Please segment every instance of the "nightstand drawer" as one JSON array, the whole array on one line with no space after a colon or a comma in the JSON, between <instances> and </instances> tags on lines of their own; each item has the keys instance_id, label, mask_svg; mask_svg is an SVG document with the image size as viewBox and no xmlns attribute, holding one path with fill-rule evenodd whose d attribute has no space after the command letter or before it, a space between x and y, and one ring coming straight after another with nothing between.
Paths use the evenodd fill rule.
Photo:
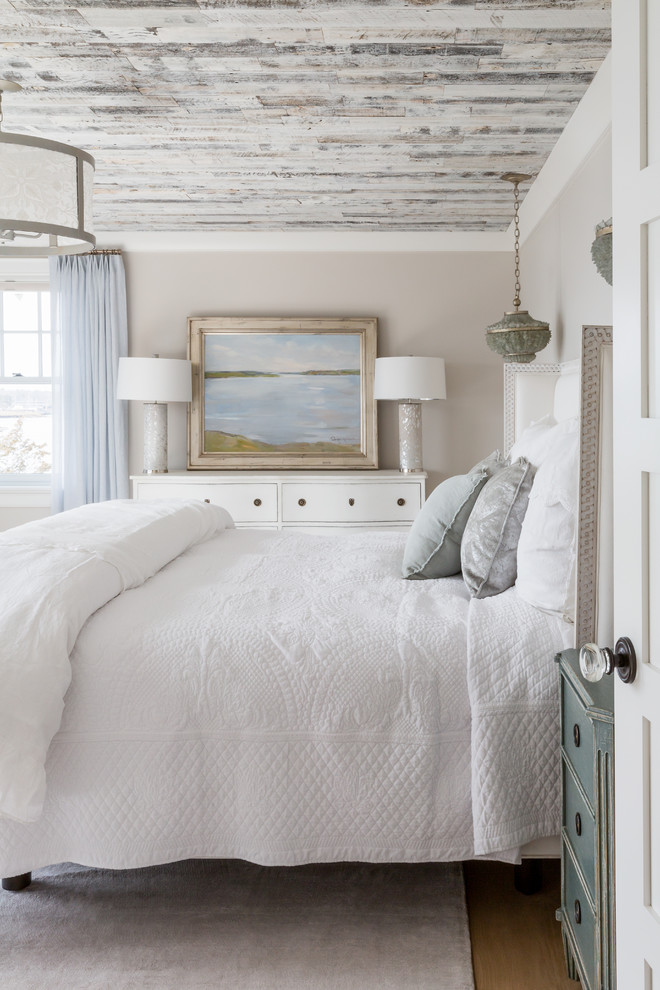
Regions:
<instances>
[{"instance_id":1,"label":"nightstand drawer","mask_svg":"<svg viewBox=\"0 0 660 990\"><path fill-rule=\"evenodd\" d=\"M282 507L283 521L287 523L333 522L342 523L412 522L421 507L422 489L420 484L391 482L375 484L363 483L329 484L324 485L299 483L282 483Z\"/></svg>"},{"instance_id":2,"label":"nightstand drawer","mask_svg":"<svg viewBox=\"0 0 660 990\"><path fill-rule=\"evenodd\" d=\"M597 990L595 981L596 969L596 953L595 916L586 891L575 868L570 850L564 846L563 854L564 870L564 901L562 907L575 941L589 985L583 990Z\"/></svg>"},{"instance_id":3,"label":"nightstand drawer","mask_svg":"<svg viewBox=\"0 0 660 990\"><path fill-rule=\"evenodd\" d=\"M277 485L266 483L241 483L207 484L202 483L150 482L142 484L138 482L136 486L136 496L139 500L168 499L193 499L206 500L225 508L237 523L277 523Z\"/></svg>"},{"instance_id":4,"label":"nightstand drawer","mask_svg":"<svg viewBox=\"0 0 660 990\"><path fill-rule=\"evenodd\" d=\"M564 787L563 808L565 832L586 880L591 894L595 898L595 857L596 853L595 822L594 817L578 788L572 769L569 765L564 767Z\"/></svg>"},{"instance_id":5,"label":"nightstand drawer","mask_svg":"<svg viewBox=\"0 0 660 990\"><path fill-rule=\"evenodd\" d=\"M562 745L566 755L582 784L592 809L594 805L594 751L593 726L577 696L565 679L563 683L562 720Z\"/></svg>"},{"instance_id":6,"label":"nightstand drawer","mask_svg":"<svg viewBox=\"0 0 660 990\"><path fill-rule=\"evenodd\" d=\"M562 770L562 931L568 974L575 980L577 967L584 990L615 990L616 982L614 959L614 857L613 816L614 686L610 677L594 684L582 679L577 649L567 649L558 655L561 680Z\"/></svg>"}]
</instances>

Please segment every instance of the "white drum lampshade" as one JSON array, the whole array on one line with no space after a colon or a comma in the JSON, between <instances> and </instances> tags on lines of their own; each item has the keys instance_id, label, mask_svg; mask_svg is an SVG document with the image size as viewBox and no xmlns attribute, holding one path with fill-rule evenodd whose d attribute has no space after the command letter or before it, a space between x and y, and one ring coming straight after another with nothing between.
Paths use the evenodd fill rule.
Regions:
<instances>
[{"instance_id":1,"label":"white drum lampshade","mask_svg":"<svg viewBox=\"0 0 660 990\"><path fill-rule=\"evenodd\" d=\"M403 356L376 359L374 393L376 399L399 401L399 443L400 471L405 472L422 471L422 435L421 402L446 398L445 362L443 358Z\"/></svg>"},{"instance_id":2,"label":"white drum lampshade","mask_svg":"<svg viewBox=\"0 0 660 990\"><path fill-rule=\"evenodd\" d=\"M119 359L117 398L124 400L141 400L144 404L144 474L167 473L167 402L190 402L192 398L191 362L183 359L168 359L155 356L151 358L124 357Z\"/></svg>"},{"instance_id":3,"label":"white drum lampshade","mask_svg":"<svg viewBox=\"0 0 660 990\"><path fill-rule=\"evenodd\" d=\"M95 247L92 219L92 197L95 162L91 155L71 145L23 134L8 133L0 130L0 256L35 257L86 252ZM0 79L0 122L2 118L1 98L3 92L15 93L22 88L14 82Z\"/></svg>"}]
</instances>

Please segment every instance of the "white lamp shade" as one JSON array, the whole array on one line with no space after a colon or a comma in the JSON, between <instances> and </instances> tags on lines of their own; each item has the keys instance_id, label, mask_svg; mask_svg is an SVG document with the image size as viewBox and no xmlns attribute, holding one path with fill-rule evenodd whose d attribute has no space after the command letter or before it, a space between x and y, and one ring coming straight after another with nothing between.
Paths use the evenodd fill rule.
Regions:
<instances>
[{"instance_id":1,"label":"white lamp shade","mask_svg":"<svg viewBox=\"0 0 660 990\"><path fill-rule=\"evenodd\" d=\"M119 359L117 399L140 400L144 402L191 402L192 396L191 361L182 359L124 357Z\"/></svg>"},{"instance_id":2,"label":"white lamp shade","mask_svg":"<svg viewBox=\"0 0 660 990\"><path fill-rule=\"evenodd\" d=\"M403 356L376 359L375 368L374 394L376 399L387 400L407 400L420 401L446 398L445 366L444 359L435 357L422 357Z\"/></svg>"}]
</instances>

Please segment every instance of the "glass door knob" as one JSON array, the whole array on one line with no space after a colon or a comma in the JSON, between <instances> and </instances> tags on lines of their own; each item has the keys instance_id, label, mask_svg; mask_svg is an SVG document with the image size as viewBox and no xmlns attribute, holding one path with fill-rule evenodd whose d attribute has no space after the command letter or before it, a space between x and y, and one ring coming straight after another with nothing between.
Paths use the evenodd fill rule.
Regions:
<instances>
[{"instance_id":1,"label":"glass door knob","mask_svg":"<svg viewBox=\"0 0 660 990\"><path fill-rule=\"evenodd\" d=\"M581 673L586 680L592 682L597 682L605 675L610 675L616 667L621 680L625 683L630 683L635 679L636 671L636 657L634 648L631 641L626 637L621 637L616 643L614 651L607 647L602 648L592 643L583 645L579 654L579 661Z\"/></svg>"}]
</instances>

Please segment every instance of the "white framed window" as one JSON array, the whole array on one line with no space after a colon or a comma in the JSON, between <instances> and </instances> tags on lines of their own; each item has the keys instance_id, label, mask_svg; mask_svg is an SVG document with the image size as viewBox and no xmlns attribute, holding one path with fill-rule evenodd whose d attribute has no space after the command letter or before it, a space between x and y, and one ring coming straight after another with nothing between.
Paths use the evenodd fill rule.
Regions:
<instances>
[{"instance_id":1,"label":"white framed window","mask_svg":"<svg viewBox=\"0 0 660 990\"><path fill-rule=\"evenodd\" d=\"M48 284L0 283L0 485L48 486L50 482L52 439L52 402L50 295Z\"/></svg>"}]
</instances>

